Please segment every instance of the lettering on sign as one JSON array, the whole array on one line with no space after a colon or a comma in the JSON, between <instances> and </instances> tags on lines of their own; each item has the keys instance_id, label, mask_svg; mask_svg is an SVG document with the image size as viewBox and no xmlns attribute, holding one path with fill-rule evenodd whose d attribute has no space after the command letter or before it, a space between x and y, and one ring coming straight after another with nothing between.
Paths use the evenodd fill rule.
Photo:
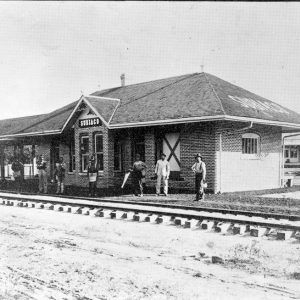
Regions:
<instances>
[{"instance_id":1,"label":"lettering on sign","mask_svg":"<svg viewBox=\"0 0 300 300\"><path fill-rule=\"evenodd\" d=\"M234 96L228 95L229 98L247 108L253 108L251 109L261 110L267 113L270 112L282 113L289 114L289 111L280 106L275 103L264 101L266 102L261 101L257 101L253 99L249 98Z\"/></svg>"},{"instance_id":2,"label":"lettering on sign","mask_svg":"<svg viewBox=\"0 0 300 300\"><path fill-rule=\"evenodd\" d=\"M102 124L102 123L100 119L101 118L95 117L97 118L91 118L87 119L79 120L79 127L82 128L93 127L97 126L101 126Z\"/></svg>"}]
</instances>

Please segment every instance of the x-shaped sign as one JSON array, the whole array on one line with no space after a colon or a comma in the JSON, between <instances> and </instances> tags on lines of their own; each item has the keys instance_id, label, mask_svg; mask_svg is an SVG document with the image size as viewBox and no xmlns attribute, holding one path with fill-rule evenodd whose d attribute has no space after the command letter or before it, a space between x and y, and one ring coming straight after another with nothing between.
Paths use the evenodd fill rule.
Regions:
<instances>
[{"instance_id":1,"label":"x-shaped sign","mask_svg":"<svg viewBox=\"0 0 300 300\"><path fill-rule=\"evenodd\" d=\"M166 144L170 150L170 153L168 158L167 159L169 162L172 157L173 156L177 163L180 168L180 161L176 155L175 152L178 145L180 141L180 137L178 137L178 138L173 147L172 147L164 135L163 139L166 143Z\"/></svg>"}]
</instances>

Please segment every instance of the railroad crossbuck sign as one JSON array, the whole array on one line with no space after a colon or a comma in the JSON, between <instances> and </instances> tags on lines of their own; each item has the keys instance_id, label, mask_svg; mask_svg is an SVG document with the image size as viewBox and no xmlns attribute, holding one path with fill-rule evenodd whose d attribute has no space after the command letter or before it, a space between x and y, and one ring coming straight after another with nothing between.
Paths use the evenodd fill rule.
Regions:
<instances>
[{"instance_id":1,"label":"railroad crossbuck sign","mask_svg":"<svg viewBox=\"0 0 300 300\"><path fill-rule=\"evenodd\" d=\"M163 138L163 153L165 153L170 165L170 170L173 171L180 171L180 134L178 133L167 133Z\"/></svg>"}]
</instances>

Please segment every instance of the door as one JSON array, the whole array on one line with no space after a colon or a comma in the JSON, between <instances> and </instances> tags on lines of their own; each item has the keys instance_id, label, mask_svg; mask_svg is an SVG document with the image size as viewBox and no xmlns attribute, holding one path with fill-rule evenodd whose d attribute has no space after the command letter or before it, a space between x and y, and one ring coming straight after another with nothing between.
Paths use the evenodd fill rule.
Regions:
<instances>
[{"instance_id":1,"label":"door","mask_svg":"<svg viewBox=\"0 0 300 300\"><path fill-rule=\"evenodd\" d=\"M60 155L59 154L59 142L58 140L54 140L51 142L50 151L50 174L51 178L53 178L53 174L55 169L55 165L59 160Z\"/></svg>"},{"instance_id":2,"label":"door","mask_svg":"<svg viewBox=\"0 0 300 300\"><path fill-rule=\"evenodd\" d=\"M168 133L164 135L163 140L163 152L166 156L167 160L169 161L170 167L171 172L180 172L181 169L180 164L180 133Z\"/></svg>"}]
</instances>

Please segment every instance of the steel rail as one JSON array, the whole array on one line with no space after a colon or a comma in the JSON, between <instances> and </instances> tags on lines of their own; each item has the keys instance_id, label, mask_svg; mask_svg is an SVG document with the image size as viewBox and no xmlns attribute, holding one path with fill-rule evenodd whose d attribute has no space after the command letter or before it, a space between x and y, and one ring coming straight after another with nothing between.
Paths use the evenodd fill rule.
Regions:
<instances>
[{"instance_id":1,"label":"steel rail","mask_svg":"<svg viewBox=\"0 0 300 300\"><path fill-rule=\"evenodd\" d=\"M95 203L91 204L87 203L78 203L69 201L65 201L41 199L37 199L29 197L23 197L23 195L13 196L9 195L7 196L0 196L1 199L12 200L21 202L25 202L44 203L42 204L50 203L54 205L58 204L62 206L74 206L82 208L85 207L92 209L105 209L115 211L119 211L139 213L152 214L159 216L168 216L178 218L185 218L189 220L193 219L201 221L204 220L208 220L216 222L223 222L256 226L286 230L300 231L300 224L284 223L285 222L295 222L293 221L282 218L280 224L278 219L270 218L265 218L265 220L243 219L246 217L250 218L251 216L241 214L241 211L234 211L234 215L228 212L222 216L218 215L213 215L213 213L218 214L218 212L214 210L210 211L197 211L192 208L194 207L162 207L160 206L137 203L120 202L110 201L110 203L107 201L99 201L99 204ZM80 200L88 201L91 199L84 199L80 198ZM211 215L207 215L207 213L211 213ZM134 204L137 207L133 207ZM261 215L258 217L262 218ZM183 211L188 210L190 211Z\"/></svg>"},{"instance_id":2,"label":"steel rail","mask_svg":"<svg viewBox=\"0 0 300 300\"><path fill-rule=\"evenodd\" d=\"M227 214L234 215L242 215L250 217L259 217L267 219L273 218L278 220L281 219L285 219L291 221L300 221L300 215L287 214L273 213L269 213L253 211L243 210L237 210L218 208L212 208L200 206L191 206L176 204L171 204L152 202L123 200L102 198L82 197L78 196L62 195L64 196L58 195L46 194L46 196L65 198L68 199L82 200L100 202L127 204L148 206L165 208L176 209L191 210L199 212L206 212ZM7 195L6 197L11 199L18 200L20 197L15 197L11 195ZM28 200L32 198L27 199L25 196L29 196L33 194L25 193L20 194L25 197L23 198ZM6 193L7 191L0 190L1 193ZM74 206L77 203L72 202ZM40 200L40 202L45 201L47 200ZM59 204L59 202L56 203Z\"/></svg>"}]
</instances>

